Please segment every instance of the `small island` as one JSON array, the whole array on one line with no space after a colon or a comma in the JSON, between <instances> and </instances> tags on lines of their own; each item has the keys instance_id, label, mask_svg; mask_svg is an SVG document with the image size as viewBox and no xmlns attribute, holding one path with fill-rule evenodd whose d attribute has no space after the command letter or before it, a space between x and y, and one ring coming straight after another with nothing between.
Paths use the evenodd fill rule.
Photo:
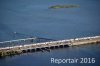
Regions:
<instances>
[{"instance_id":1,"label":"small island","mask_svg":"<svg viewBox=\"0 0 100 66\"><path fill-rule=\"evenodd\" d=\"M81 6L77 5L69 4L71 5L59 5L51 6L48 8L54 9L65 8L77 8Z\"/></svg>"}]
</instances>

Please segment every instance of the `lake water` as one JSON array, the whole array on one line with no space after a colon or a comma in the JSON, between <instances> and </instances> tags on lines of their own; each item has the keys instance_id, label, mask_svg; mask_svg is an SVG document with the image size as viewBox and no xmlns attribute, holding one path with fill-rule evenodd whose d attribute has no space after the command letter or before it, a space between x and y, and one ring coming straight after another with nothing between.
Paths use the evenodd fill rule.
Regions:
<instances>
[{"instance_id":1,"label":"lake water","mask_svg":"<svg viewBox=\"0 0 100 66\"><path fill-rule=\"evenodd\" d=\"M32 36L36 36L40 37L53 39L58 40L63 39L67 39L79 37L91 36L100 35L100 1L98 0L0 0L0 41L4 41L18 39L26 38ZM19 56L19 55L11 57L3 58L5 59L0 59L0 66L29 66L68 66L66 65L75 66L80 66L80 65L84 66L89 66L100 65L100 49L100 45L96 44L97 45L90 45L84 46L72 47L61 49L53 50L49 53L50 52L43 52L45 53L40 52L24 54ZM79 58L81 57L94 58L96 59L96 63L92 64L79 64L81 63L73 64L54 64L50 63L50 58L53 58L51 57L58 58ZM73 8L55 9L49 9L48 7L52 6L53 5L57 5L60 4L77 4L81 6L78 8ZM16 34L13 32L16 32L20 34Z\"/></svg>"}]
</instances>

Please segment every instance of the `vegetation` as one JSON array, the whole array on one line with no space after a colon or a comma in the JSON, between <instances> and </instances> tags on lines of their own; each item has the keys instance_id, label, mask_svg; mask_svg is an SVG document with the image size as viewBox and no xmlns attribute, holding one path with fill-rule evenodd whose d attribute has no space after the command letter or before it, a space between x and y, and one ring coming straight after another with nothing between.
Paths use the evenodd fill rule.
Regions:
<instances>
[{"instance_id":1,"label":"vegetation","mask_svg":"<svg viewBox=\"0 0 100 66\"><path fill-rule=\"evenodd\" d=\"M73 5L69 4L71 5L60 5L50 6L49 8L55 9L62 8L78 8L80 6L78 5Z\"/></svg>"},{"instance_id":2,"label":"vegetation","mask_svg":"<svg viewBox=\"0 0 100 66\"><path fill-rule=\"evenodd\" d=\"M21 51L15 51L11 50L13 51L6 51L8 52L4 51L0 51L0 57L10 56L18 54L21 54L23 52Z\"/></svg>"}]
</instances>

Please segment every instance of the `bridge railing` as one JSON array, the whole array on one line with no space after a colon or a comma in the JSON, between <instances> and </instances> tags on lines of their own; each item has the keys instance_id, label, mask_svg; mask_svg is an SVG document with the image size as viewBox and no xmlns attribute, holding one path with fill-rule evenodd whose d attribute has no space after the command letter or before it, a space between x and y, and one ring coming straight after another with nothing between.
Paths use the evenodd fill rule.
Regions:
<instances>
[{"instance_id":1,"label":"bridge railing","mask_svg":"<svg viewBox=\"0 0 100 66\"><path fill-rule=\"evenodd\" d=\"M52 39L41 38L33 37L35 38L31 38L21 39L13 40L0 42L0 47L6 47L9 46L7 47L19 45L29 44L38 43L42 42L53 41Z\"/></svg>"}]
</instances>

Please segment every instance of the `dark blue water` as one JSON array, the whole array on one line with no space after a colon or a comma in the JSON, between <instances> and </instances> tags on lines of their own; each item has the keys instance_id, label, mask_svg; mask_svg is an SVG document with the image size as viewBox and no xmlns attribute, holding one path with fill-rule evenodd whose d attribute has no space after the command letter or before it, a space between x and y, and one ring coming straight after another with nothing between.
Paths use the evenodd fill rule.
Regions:
<instances>
[{"instance_id":1,"label":"dark blue water","mask_svg":"<svg viewBox=\"0 0 100 66\"><path fill-rule=\"evenodd\" d=\"M31 37L27 35L29 35L41 37L53 39L59 40L60 39L66 39L79 37L90 36L100 35L100 1L98 0L0 0L0 41L4 41ZM24 66L47 66L64 66L69 65L73 66L76 65L80 66L81 65L93 66L99 64L100 66L100 49L99 51L100 45L87 45L89 46L72 47L64 49L54 50L49 53L47 52L42 53L42 52L33 53L21 55L21 56L8 57L4 59L0 59L0 66ZM78 58L83 57L87 57L96 58L96 63L94 64L58 64L52 64L50 63L50 59L51 57L58 58L72 58L76 57ZM48 7L53 5L57 5L58 4L77 4L81 6L79 8L75 8L53 9L48 9ZM21 33L19 34L15 34L14 32ZM22 35L23 34L25 35Z\"/></svg>"}]
</instances>

